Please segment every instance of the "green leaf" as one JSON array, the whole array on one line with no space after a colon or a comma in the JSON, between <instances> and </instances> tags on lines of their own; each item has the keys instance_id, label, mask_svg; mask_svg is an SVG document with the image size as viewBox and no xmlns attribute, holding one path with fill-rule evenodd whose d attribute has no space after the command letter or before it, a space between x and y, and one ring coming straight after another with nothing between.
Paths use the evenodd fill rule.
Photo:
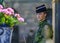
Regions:
<instances>
[{"instance_id":1,"label":"green leaf","mask_svg":"<svg viewBox=\"0 0 60 43\"><path fill-rule=\"evenodd\" d=\"M0 18L0 24L6 23L5 22L5 17L1 17L3 18Z\"/></svg>"},{"instance_id":2,"label":"green leaf","mask_svg":"<svg viewBox=\"0 0 60 43\"><path fill-rule=\"evenodd\" d=\"M13 26L17 23L19 23L16 21L18 20L12 17L9 17L6 22L8 24L11 26Z\"/></svg>"},{"instance_id":3,"label":"green leaf","mask_svg":"<svg viewBox=\"0 0 60 43\"><path fill-rule=\"evenodd\" d=\"M4 17L4 14L2 13L0 13L0 18Z\"/></svg>"}]
</instances>

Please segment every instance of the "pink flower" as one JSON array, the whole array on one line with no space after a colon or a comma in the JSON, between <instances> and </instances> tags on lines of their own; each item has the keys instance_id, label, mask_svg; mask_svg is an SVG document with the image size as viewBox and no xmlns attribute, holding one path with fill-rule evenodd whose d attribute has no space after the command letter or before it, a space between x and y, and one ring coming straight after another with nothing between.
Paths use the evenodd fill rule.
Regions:
<instances>
[{"instance_id":1,"label":"pink flower","mask_svg":"<svg viewBox=\"0 0 60 43\"><path fill-rule=\"evenodd\" d=\"M12 13L10 14L14 14L14 10L11 8L7 8L8 11Z\"/></svg>"},{"instance_id":2,"label":"pink flower","mask_svg":"<svg viewBox=\"0 0 60 43\"><path fill-rule=\"evenodd\" d=\"M2 12L2 9L0 9L0 12Z\"/></svg>"},{"instance_id":3,"label":"pink flower","mask_svg":"<svg viewBox=\"0 0 60 43\"><path fill-rule=\"evenodd\" d=\"M10 13L7 9L3 9L2 12L6 14L11 15L11 11Z\"/></svg>"},{"instance_id":4,"label":"pink flower","mask_svg":"<svg viewBox=\"0 0 60 43\"><path fill-rule=\"evenodd\" d=\"M7 9L3 9L2 12L7 14Z\"/></svg>"},{"instance_id":5,"label":"pink flower","mask_svg":"<svg viewBox=\"0 0 60 43\"><path fill-rule=\"evenodd\" d=\"M18 19L18 21L23 22L24 22L24 18L21 17L16 19Z\"/></svg>"},{"instance_id":6,"label":"pink flower","mask_svg":"<svg viewBox=\"0 0 60 43\"><path fill-rule=\"evenodd\" d=\"M0 3L0 9L3 9L3 7Z\"/></svg>"},{"instance_id":7,"label":"pink flower","mask_svg":"<svg viewBox=\"0 0 60 43\"><path fill-rule=\"evenodd\" d=\"M20 14L15 14L15 17L17 17L18 21L23 22L24 22L24 18L21 17Z\"/></svg>"},{"instance_id":8,"label":"pink flower","mask_svg":"<svg viewBox=\"0 0 60 43\"><path fill-rule=\"evenodd\" d=\"M11 12L7 11L6 14L11 15Z\"/></svg>"},{"instance_id":9,"label":"pink flower","mask_svg":"<svg viewBox=\"0 0 60 43\"><path fill-rule=\"evenodd\" d=\"M15 14L15 17L20 17L20 14Z\"/></svg>"}]
</instances>

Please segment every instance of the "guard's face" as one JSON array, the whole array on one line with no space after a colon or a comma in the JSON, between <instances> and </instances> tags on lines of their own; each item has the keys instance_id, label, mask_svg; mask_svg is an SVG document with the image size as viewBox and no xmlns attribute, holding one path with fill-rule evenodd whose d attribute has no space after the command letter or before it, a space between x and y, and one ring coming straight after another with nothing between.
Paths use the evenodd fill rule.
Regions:
<instances>
[{"instance_id":1,"label":"guard's face","mask_svg":"<svg viewBox=\"0 0 60 43\"><path fill-rule=\"evenodd\" d=\"M46 15L46 13L42 12L40 13L38 13L37 16L38 20L41 21L45 19Z\"/></svg>"}]
</instances>

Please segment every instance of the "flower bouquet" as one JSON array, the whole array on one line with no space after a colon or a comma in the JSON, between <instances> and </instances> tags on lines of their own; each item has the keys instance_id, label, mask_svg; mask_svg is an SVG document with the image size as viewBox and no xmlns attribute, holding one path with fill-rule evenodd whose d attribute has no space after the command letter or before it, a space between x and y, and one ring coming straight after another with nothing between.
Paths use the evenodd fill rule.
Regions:
<instances>
[{"instance_id":1,"label":"flower bouquet","mask_svg":"<svg viewBox=\"0 0 60 43\"><path fill-rule=\"evenodd\" d=\"M14 14L14 10L12 8L8 8L4 9L2 5L0 5L0 26L1 24L6 25L10 27L12 27L17 24L22 23L24 23L24 18L21 17L20 14Z\"/></svg>"},{"instance_id":2,"label":"flower bouquet","mask_svg":"<svg viewBox=\"0 0 60 43\"><path fill-rule=\"evenodd\" d=\"M17 13L15 14L13 9L9 7L10 8L3 8L2 4L1 6L0 4L0 43L11 43L11 38L13 30L13 29L10 28L14 26L14 25L23 24L24 22L24 18L21 17L20 14Z\"/></svg>"}]
</instances>

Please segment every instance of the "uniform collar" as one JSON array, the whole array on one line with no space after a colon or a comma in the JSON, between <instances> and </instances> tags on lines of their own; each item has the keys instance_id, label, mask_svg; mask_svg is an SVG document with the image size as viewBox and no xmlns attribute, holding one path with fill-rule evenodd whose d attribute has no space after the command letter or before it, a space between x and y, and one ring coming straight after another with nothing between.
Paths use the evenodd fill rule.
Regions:
<instances>
[{"instance_id":1,"label":"uniform collar","mask_svg":"<svg viewBox=\"0 0 60 43\"><path fill-rule=\"evenodd\" d=\"M40 21L39 23L39 27L43 27L47 22L47 20L43 20L45 21Z\"/></svg>"}]
</instances>

